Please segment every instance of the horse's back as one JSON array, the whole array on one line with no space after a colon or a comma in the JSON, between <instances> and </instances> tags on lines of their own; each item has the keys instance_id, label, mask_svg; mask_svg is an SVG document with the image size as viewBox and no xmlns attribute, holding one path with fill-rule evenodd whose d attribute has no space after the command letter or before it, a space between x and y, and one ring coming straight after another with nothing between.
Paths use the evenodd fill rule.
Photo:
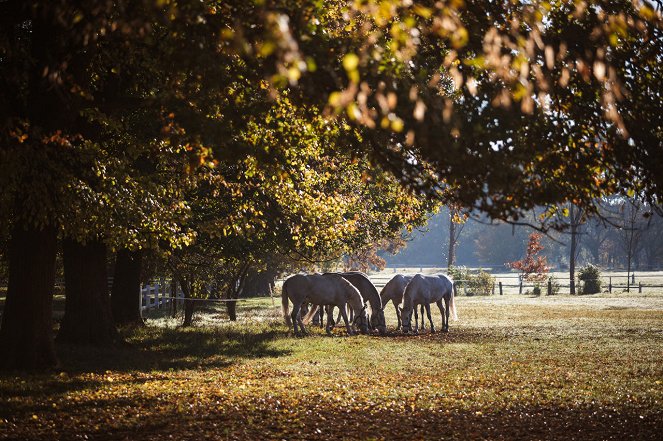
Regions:
<instances>
[{"instance_id":1,"label":"horse's back","mask_svg":"<svg viewBox=\"0 0 663 441\"><path fill-rule=\"evenodd\" d=\"M452 281L445 275L428 275L416 274L407 286L406 291L406 295L409 295L413 299L430 302L431 303L447 297L452 293L453 285Z\"/></svg>"},{"instance_id":2,"label":"horse's back","mask_svg":"<svg viewBox=\"0 0 663 441\"><path fill-rule=\"evenodd\" d=\"M289 277L284 281L283 285L283 289L287 292L289 296L293 295L297 295L297 293L308 288L310 284L309 280L307 275L300 274L296 274Z\"/></svg>"},{"instance_id":3,"label":"horse's back","mask_svg":"<svg viewBox=\"0 0 663 441\"><path fill-rule=\"evenodd\" d=\"M401 299L408 284L411 280L413 276L409 276L401 274L395 274L387 283L383 289L381 294L381 298L384 304L388 300L396 299L399 300Z\"/></svg>"},{"instance_id":4,"label":"horse's back","mask_svg":"<svg viewBox=\"0 0 663 441\"><path fill-rule=\"evenodd\" d=\"M366 274L356 271L352 272L348 272L340 273L340 276L349 281L352 285L358 289L363 299L370 302L372 308L375 307L379 308L383 305L379 294L374 284L370 280Z\"/></svg>"}]
</instances>

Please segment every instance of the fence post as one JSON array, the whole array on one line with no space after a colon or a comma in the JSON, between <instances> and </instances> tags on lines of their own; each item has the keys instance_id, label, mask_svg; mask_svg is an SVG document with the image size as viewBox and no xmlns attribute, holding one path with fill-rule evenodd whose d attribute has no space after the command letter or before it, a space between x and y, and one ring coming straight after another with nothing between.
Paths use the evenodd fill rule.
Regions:
<instances>
[{"instance_id":1,"label":"fence post","mask_svg":"<svg viewBox=\"0 0 663 441\"><path fill-rule=\"evenodd\" d=\"M499 283L499 294L502 295L503 295L503 288L501 280Z\"/></svg>"},{"instance_id":2,"label":"fence post","mask_svg":"<svg viewBox=\"0 0 663 441\"><path fill-rule=\"evenodd\" d=\"M493 281L492 286L492 291L491 295L495 295L495 284Z\"/></svg>"},{"instance_id":3,"label":"fence post","mask_svg":"<svg viewBox=\"0 0 663 441\"><path fill-rule=\"evenodd\" d=\"M609 287L609 293L613 292L612 291L612 283L611 279L612 279L610 275L609 280L609 284L608 289Z\"/></svg>"},{"instance_id":4,"label":"fence post","mask_svg":"<svg viewBox=\"0 0 663 441\"><path fill-rule=\"evenodd\" d=\"M642 293L642 282L639 282L639 291L637 292Z\"/></svg>"},{"instance_id":5,"label":"fence post","mask_svg":"<svg viewBox=\"0 0 663 441\"><path fill-rule=\"evenodd\" d=\"M550 278L548 281L547 291L547 295L552 295L552 281Z\"/></svg>"},{"instance_id":6,"label":"fence post","mask_svg":"<svg viewBox=\"0 0 663 441\"><path fill-rule=\"evenodd\" d=\"M631 274L631 283L634 284L635 284L635 275L633 271Z\"/></svg>"},{"instance_id":7,"label":"fence post","mask_svg":"<svg viewBox=\"0 0 663 441\"><path fill-rule=\"evenodd\" d=\"M523 286L523 282L522 277L519 282L519 294L522 294Z\"/></svg>"}]
</instances>

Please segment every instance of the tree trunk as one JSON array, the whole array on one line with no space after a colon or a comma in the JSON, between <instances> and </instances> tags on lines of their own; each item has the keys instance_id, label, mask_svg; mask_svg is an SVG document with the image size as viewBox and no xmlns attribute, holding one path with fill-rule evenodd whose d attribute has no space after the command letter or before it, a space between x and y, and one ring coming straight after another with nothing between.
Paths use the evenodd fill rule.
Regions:
<instances>
[{"instance_id":1,"label":"tree trunk","mask_svg":"<svg viewBox=\"0 0 663 441\"><path fill-rule=\"evenodd\" d=\"M183 327L187 327L192 325L194 311L195 301L191 300L194 294L194 279L192 275L186 280L180 282L184 295L185 299L184 304L184 316Z\"/></svg>"},{"instance_id":2,"label":"tree trunk","mask_svg":"<svg viewBox=\"0 0 663 441\"><path fill-rule=\"evenodd\" d=\"M119 335L113 321L108 292L107 281L106 259L107 249L105 244L99 240L90 241L84 245L77 241L66 238L63 242L63 249L65 280L65 314L57 337L58 341L78 344L109 345L120 340Z\"/></svg>"},{"instance_id":3,"label":"tree trunk","mask_svg":"<svg viewBox=\"0 0 663 441\"><path fill-rule=\"evenodd\" d=\"M575 278L575 272L577 240L577 226L574 220L574 207L572 204L570 209L571 213L571 241L569 259L569 265L570 295L576 295Z\"/></svg>"},{"instance_id":4,"label":"tree trunk","mask_svg":"<svg viewBox=\"0 0 663 441\"><path fill-rule=\"evenodd\" d=\"M112 314L116 324L121 325L136 325L140 326L144 325L140 309L140 281L142 261L142 250L132 251L126 249L121 249L117 254L111 297Z\"/></svg>"},{"instance_id":5,"label":"tree trunk","mask_svg":"<svg viewBox=\"0 0 663 441\"><path fill-rule=\"evenodd\" d=\"M41 230L29 227L16 226L12 233L9 248L9 277L7 295L0 330L0 369L46 369L56 367L57 361L53 341L52 305L55 270L55 261L57 250L57 235L55 227L48 227Z\"/></svg>"},{"instance_id":6,"label":"tree trunk","mask_svg":"<svg viewBox=\"0 0 663 441\"><path fill-rule=\"evenodd\" d=\"M453 215L450 211L449 233L449 237L448 260L447 265L449 269L455 264L455 260L456 236L456 224L453 220Z\"/></svg>"},{"instance_id":7,"label":"tree trunk","mask_svg":"<svg viewBox=\"0 0 663 441\"><path fill-rule=\"evenodd\" d=\"M171 317L175 319L177 312L177 281L175 276L173 276L170 285L171 310Z\"/></svg>"},{"instance_id":8,"label":"tree trunk","mask_svg":"<svg viewBox=\"0 0 663 441\"><path fill-rule=\"evenodd\" d=\"M237 299L242 294L244 290L246 285L249 268L247 263L239 272L235 284L231 283L228 289L228 299ZM237 316L236 310L237 302L235 301L227 301L226 306L230 321L237 321Z\"/></svg>"}]
</instances>

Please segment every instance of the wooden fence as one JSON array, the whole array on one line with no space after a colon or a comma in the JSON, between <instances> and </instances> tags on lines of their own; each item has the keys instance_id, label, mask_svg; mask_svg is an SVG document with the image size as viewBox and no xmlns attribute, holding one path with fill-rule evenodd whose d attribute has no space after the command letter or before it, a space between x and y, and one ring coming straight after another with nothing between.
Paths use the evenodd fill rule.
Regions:
<instances>
[{"instance_id":1,"label":"wooden fence","mask_svg":"<svg viewBox=\"0 0 663 441\"><path fill-rule=\"evenodd\" d=\"M537 285L541 290L541 294L552 294L555 288L570 291L570 284L568 275L562 276L553 276L539 283L521 280L518 274L508 274L498 273L492 274L496 281L492 289L492 293L501 295L508 292L521 294L533 291ZM609 292L628 289L629 291L642 293L646 290L654 289L663 291L663 271L657 274L633 273L629 275L619 273L601 276L602 287ZM371 280L379 290L397 273L410 274L419 272L424 273L444 273L447 269L422 266L417 267L395 268L389 268L379 273L370 276ZM468 295L466 280L455 280L458 286L456 291L457 295ZM579 292L581 288L581 283L576 283L576 288Z\"/></svg>"},{"instance_id":2,"label":"wooden fence","mask_svg":"<svg viewBox=\"0 0 663 441\"><path fill-rule=\"evenodd\" d=\"M184 294L181 288L177 284L177 289L175 293L174 286L169 280L161 279L151 284L141 284L140 293L140 308L141 312L151 309L157 309L172 306L173 302L177 302L179 304L183 304L184 300Z\"/></svg>"}]
</instances>

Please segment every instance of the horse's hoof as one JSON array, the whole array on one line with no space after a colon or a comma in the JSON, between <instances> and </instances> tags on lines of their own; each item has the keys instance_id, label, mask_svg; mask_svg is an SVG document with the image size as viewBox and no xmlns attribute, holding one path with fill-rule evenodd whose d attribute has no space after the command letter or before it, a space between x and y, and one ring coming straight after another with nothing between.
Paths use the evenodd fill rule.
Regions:
<instances>
[{"instance_id":1,"label":"horse's hoof","mask_svg":"<svg viewBox=\"0 0 663 441\"><path fill-rule=\"evenodd\" d=\"M447 329L443 329L444 334L445 333L448 333L450 331Z\"/></svg>"},{"instance_id":2,"label":"horse's hoof","mask_svg":"<svg viewBox=\"0 0 663 441\"><path fill-rule=\"evenodd\" d=\"M437 331L433 328L432 327L430 333L433 334L437 333L435 332Z\"/></svg>"}]
</instances>

